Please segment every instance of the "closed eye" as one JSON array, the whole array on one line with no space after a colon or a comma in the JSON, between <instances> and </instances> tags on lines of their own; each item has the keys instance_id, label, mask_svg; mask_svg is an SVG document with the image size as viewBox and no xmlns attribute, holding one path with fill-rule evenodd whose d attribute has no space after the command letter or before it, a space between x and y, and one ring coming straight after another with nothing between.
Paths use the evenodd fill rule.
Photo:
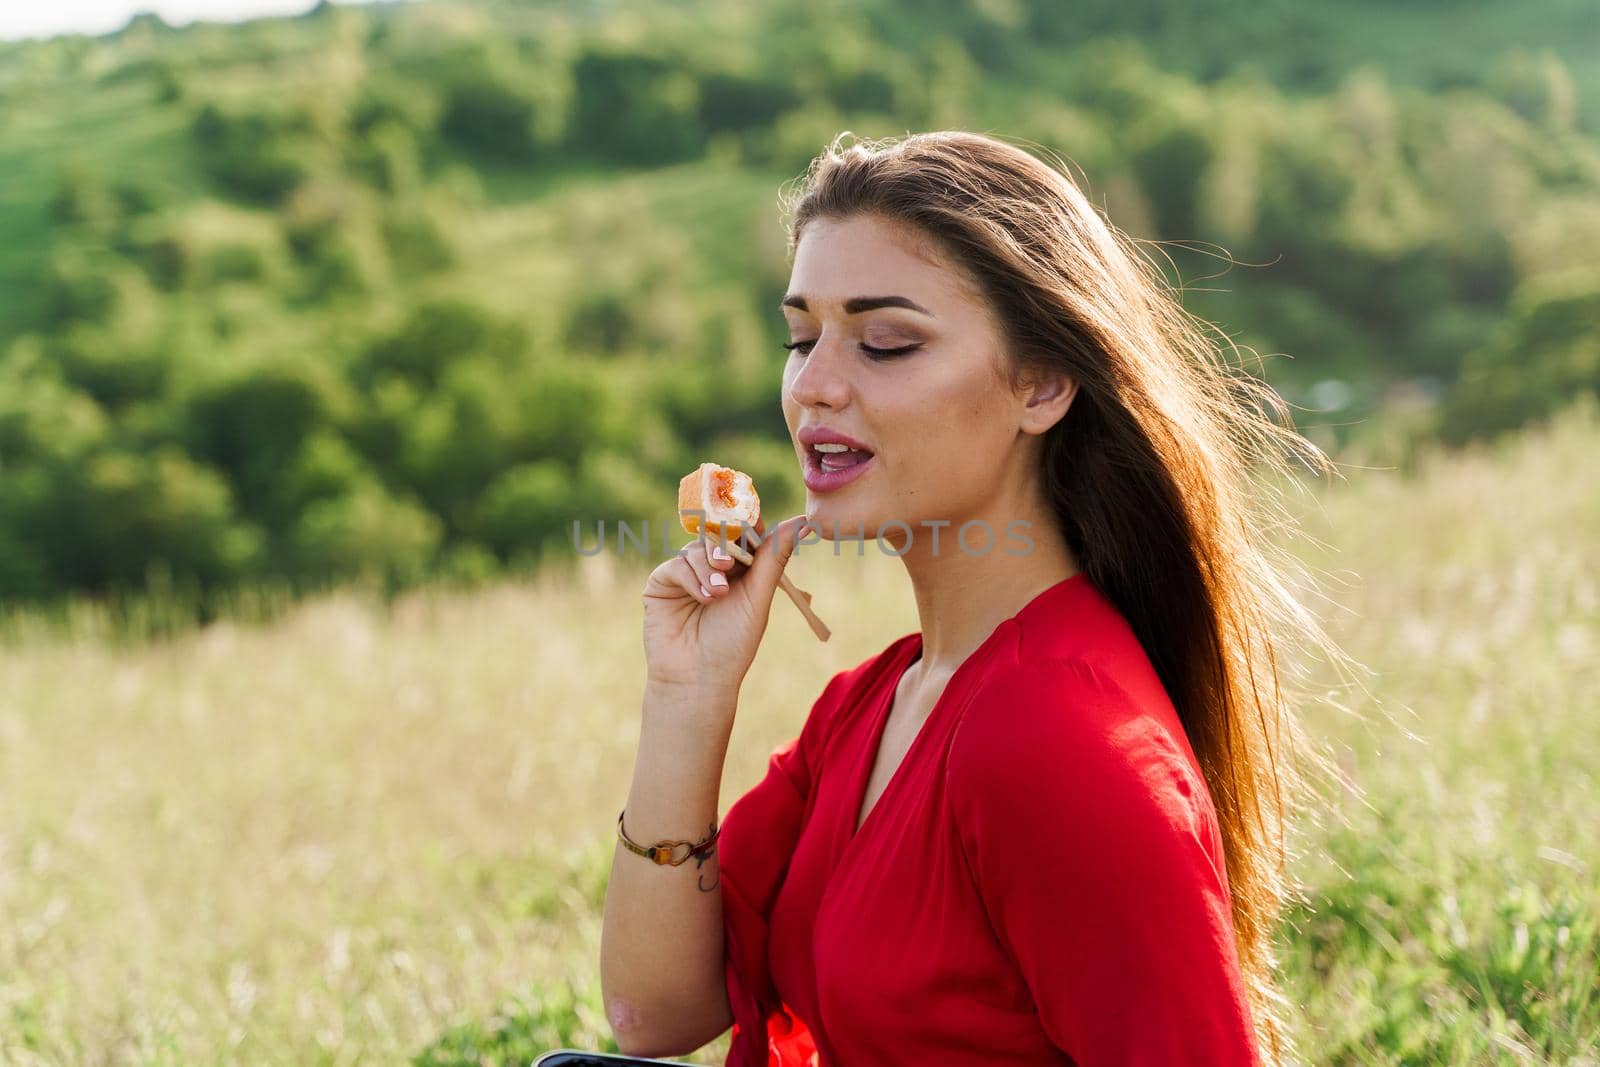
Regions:
<instances>
[{"instance_id":1,"label":"closed eye","mask_svg":"<svg viewBox=\"0 0 1600 1067\"><path fill-rule=\"evenodd\" d=\"M920 347L920 342L896 348L879 348L863 344L859 345L860 349L874 359L889 359L906 354ZM793 352L798 351L803 355L808 354L815 341L796 341L782 345L785 349Z\"/></svg>"}]
</instances>

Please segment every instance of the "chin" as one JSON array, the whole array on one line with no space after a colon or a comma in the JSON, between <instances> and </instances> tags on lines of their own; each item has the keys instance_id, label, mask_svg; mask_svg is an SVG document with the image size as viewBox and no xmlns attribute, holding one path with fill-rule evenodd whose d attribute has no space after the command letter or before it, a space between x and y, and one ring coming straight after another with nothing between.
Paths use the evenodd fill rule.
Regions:
<instances>
[{"instance_id":1,"label":"chin","mask_svg":"<svg viewBox=\"0 0 1600 1067\"><path fill-rule=\"evenodd\" d=\"M884 522L889 521L882 514L882 509L871 504L840 499L836 494L807 494L807 515L818 536L825 542L864 539L869 542L877 537ZM903 536L904 532L900 526L889 526L888 537Z\"/></svg>"}]
</instances>

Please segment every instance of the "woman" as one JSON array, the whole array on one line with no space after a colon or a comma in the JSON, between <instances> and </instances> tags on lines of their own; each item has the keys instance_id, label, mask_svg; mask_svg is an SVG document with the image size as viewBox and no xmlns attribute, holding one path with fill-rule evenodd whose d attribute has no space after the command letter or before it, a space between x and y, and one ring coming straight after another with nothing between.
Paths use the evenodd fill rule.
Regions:
<instances>
[{"instance_id":1,"label":"woman","mask_svg":"<svg viewBox=\"0 0 1600 1067\"><path fill-rule=\"evenodd\" d=\"M672 867L639 860L620 839L606 901L601 973L610 1020L623 1050L650 1055L689 1053L734 1025L730 1064L890 1065L1275 1063L1288 1052L1272 981L1271 930L1285 892L1283 838L1297 737L1278 683L1273 644L1288 627L1319 648L1332 645L1288 591L1288 561L1261 538L1283 515L1251 486L1252 467L1284 468L1278 444L1331 468L1317 447L1261 413L1284 405L1265 384L1233 374L1126 236L1104 222L1064 171L994 137L946 131L830 149L812 164L793 211L782 408L808 484L807 510L770 531L748 569L702 539L654 570L644 591L648 683L639 755L618 836L642 844L704 828ZM767 775L716 823L718 783L740 685L758 647L780 571L804 529L828 538L875 536L906 563L922 627L826 683L798 737L773 751Z\"/></svg>"}]
</instances>

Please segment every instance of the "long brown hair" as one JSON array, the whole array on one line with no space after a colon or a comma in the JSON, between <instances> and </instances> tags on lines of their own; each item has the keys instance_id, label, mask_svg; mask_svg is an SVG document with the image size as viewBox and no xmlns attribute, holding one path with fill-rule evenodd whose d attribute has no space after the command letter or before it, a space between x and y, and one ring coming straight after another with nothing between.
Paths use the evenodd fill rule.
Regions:
<instances>
[{"instance_id":1,"label":"long brown hair","mask_svg":"<svg viewBox=\"0 0 1600 1067\"><path fill-rule=\"evenodd\" d=\"M1092 206L1064 167L996 137L964 131L940 131L845 144L843 132L812 162L788 204L790 257L808 221L868 215L898 223L933 241L987 298L1005 332L1009 381L1016 387L1041 371L1070 374L1080 388L1067 413L1045 436L1042 475L1056 516L1081 568L1130 621L1180 716L1211 793L1222 833L1236 944L1264 1060L1275 1064L1294 1051L1275 977L1272 936L1283 905L1297 887L1287 872L1288 832L1310 770L1338 772L1298 731L1280 678L1279 649L1321 648L1338 664L1349 663L1293 589L1307 574L1267 533L1294 525L1276 493L1252 480L1260 472L1291 477L1295 456L1314 472L1339 472L1321 448L1270 415L1288 416L1287 404L1268 384L1228 364L1207 323L1186 311L1162 272L1141 254L1141 242L1117 229Z\"/></svg>"}]
</instances>

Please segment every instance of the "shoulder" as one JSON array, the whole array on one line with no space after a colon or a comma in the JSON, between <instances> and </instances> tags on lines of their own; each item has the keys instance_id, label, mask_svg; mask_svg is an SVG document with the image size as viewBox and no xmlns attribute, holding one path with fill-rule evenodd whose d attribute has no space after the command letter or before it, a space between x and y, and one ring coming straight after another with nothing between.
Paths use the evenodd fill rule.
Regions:
<instances>
[{"instance_id":1,"label":"shoulder","mask_svg":"<svg viewBox=\"0 0 1600 1067\"><path fill-rule=\"evenodd\" d=\"M1196 834L1210 842L1216 820L1204 779L1166 693L1139 669L1130 669L1122 658L1085 656L1035 658L1006 663L990 675L964 711L952 738L948 767L952 804L967 826L1051 826L1052 832L1075 834L1081 839L1132 840L1177 831Z\"/></svg>"},{"instance_id":2,"label":"shoulder","mask_svg":"<svg viewBox=\"0 0 1600 1067\"><path fill-rule=\"evenodd\" d=\"M1168 706L1137 697L1127 679L1118 676L1112 665L1090 659L1050 657L1002 663L986 677L964 709L951 748L963 764L984 771L994 764L1010 765L1041 748L1048 757L1070 752L1080 770L1125 762L1139 744L1139 735L1166 731Z\"/></svg>"},{"instance_id":3,"label":"shoulder","mask_svg":"<svg viewBox=\"0 0 1600 1067\"><path fill-rule=\"evenodd\" d=\"M1113 784L1119 779L1144 779L1146 785L1184 789L1203 784L1200 767L1172 699L1128 619L1092 581L1082 574L1039 597L1013 620L964 713L955 738L960 760L989 774L1029 769L1029 762L1071 758L1069 766L1056 769L1082 787Z\"/></svg>"}]
</instances>

